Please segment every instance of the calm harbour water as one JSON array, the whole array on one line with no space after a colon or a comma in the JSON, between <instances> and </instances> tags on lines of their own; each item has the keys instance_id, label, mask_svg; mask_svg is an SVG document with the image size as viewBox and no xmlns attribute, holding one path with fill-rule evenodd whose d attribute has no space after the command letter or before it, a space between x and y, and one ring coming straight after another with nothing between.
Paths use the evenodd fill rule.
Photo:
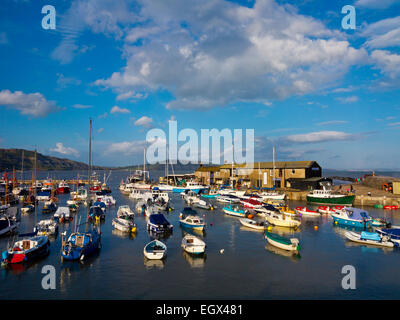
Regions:
<instances>
[{"instance_id":1,"label":"calm harbour water","mask_svg":"<svg viewBox=\"0 0 400 320\"><path fill-rule=\"evenodd\" d=\"M184 233L178 224L178 216L184 204L178 194L170 194L175 210L164 215L174 226L174 233L165 241L169 250L165 261L145 261L142 248L152 239L146 231L146 221L144 216L137 214L135 219L139 229L135 237L126 236L114 230L111 224L119 205L129 204L134 210L134 202L119 192L118 185L129 173L125 172L113 172L109 180L117 205L107 209L106 219L102 227L102 247L99 253L82 262L60 262L61 234L64 230L69 230L70 224L61 225L58 237L51 240L51 251L48 257L25 266L14 266L8 269L0 269L0 299L286 299L400 299L400 278L397 273L400 268L400 250L368 247L348 242L343 236L344 228L334 226L331 219L326 216L318 218L302 218L302 225L296 232L283 228L273 228L273 232L298 237L301 245L300 256L295 256L268 245L262 232L252 231L241 226L237 218L227 216L220 210L223 205L216 203L217 209L210 211L196 209L206 220L207 228L204 238L207 245L206 254L203 258L196 258L184 253L180 245ZM341 286L342 277L341 270L344 265L353 265L357 270L356 290L343 290ZM57 286L55 290L44 290L41 286L42 277L41 270L44 265L52 265L56 268ZM385 217L400 226L400 210L390 211L365 207L373 217ZM22 216L20 232L31 232L35 219L34 214ZM74 178L77 174L72 172L56 172L49 175L58 178ZM64 206L70 195L59 195L59 205ZM2 237L0 241L0 249L5 250L9 239ZM78 215L82 215L82 221L86 216L86 207L81 206ZM38 210L38 220L49 217ZM291 202L291 208L306 203ZM37 178L45 178L48 173L42 173ZM152 178L156 180L159 176L154 173Z\"/></svg>"}]
</instances>

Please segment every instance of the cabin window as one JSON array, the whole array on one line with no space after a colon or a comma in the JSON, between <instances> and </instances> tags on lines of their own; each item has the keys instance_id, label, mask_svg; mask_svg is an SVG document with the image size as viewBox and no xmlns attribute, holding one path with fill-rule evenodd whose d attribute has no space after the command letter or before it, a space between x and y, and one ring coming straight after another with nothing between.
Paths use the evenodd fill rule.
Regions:
<instances>
[{"instance_id":1,"label":"cabin window","mask_svg":"<svg viewBox=\"0 0 400 320\"><path fill-rule=\"evenodd\" d=\"M187 222L191 223L193 221L191 219L187 219Z\"/></svg>"}]
</instances>

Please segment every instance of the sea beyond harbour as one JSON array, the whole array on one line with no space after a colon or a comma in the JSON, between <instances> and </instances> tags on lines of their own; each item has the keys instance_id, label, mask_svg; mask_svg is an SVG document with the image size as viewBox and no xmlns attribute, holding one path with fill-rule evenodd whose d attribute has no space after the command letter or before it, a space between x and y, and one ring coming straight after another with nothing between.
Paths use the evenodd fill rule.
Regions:
<instances>
[{"instance_id":1,"label":"sea beyond harbour","mask_svg":"<svg viewBox=\"0 0 400 320\"><path fill-rule=\"evenodd\" d=\"M73 223L61 225L58 236L51 239L50 253L47 257L29 264L0 270L0 299L209 299L400 299L400 277L395 277L400 267L400 250L364 246L349 242L343 235L345 229L334 225L332 220L326 215L316 218L302 217L302 224L297 231L274 227L272 231L287 236L298 237L301 246L300 255L293 255L269 245L261 232L253 231L241 226L237 218L225 215L221 209L223 205L215 202L216 209L212 211L196 209L199 214L203 215L207 225L204 237L207 247L205 257L193 257L183 251L180 245L184 232L179 226L178 217L185 204L179 194L171 193L173 210L164 216L175 226L172 235L163 240L169 249L165 261L146 261L143 255L143 247L152 239L146 230L146 219L142 214L136 214L138 229L136 236L127 236L113 229L111 222L120 205L128 205L134 210L134 201L121 194L118 188L119 183L128 176L129 171L113 171L108 181L117 204L107 209L105 222L101 225L102 237L102 247L100 251L83 262L60 262L61 232L69 232ZM56 290L43 290L41 282L44 275L41 271L44 265L53 265L56 271ZM344 275L341 271L344 265L353 265L356 271L356 290L344 290L341 285ZM384 217L396 225L400 225L400 210L387 210L365 207L372 217ZM37 179L53 178L75 179L78 173L73 171L55 171L51 172L38 172ZM31 232L35 221L34 213L21 217L20 233ZM0 240L1 252L7 247L10 238L3 236ZM75 217L85 218L87 208L82 205ZM70 195L58 195L60 206L64 206ZM37 220L50 217L41 211L42 203L38 210ZM292 200L289 204L292 208L306 203ZM162 172L151 172L151 178L157 181ZM335 171L334 176L350 177L346 172L339 173ZM98 171L100 181L104 172ZM88 172L79 172L82 176Z\"/></svg>"}]
</instances>

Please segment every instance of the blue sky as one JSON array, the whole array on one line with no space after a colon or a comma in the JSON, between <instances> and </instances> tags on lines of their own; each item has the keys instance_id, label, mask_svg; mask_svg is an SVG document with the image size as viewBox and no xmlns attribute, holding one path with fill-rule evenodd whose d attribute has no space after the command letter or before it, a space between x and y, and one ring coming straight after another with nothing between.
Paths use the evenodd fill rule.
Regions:
<instances>
[{"instance_id":1,"label":"blue sky","mask_svg":"<svg viewBox=\"0 0 400 320\"><path fill-rule=\"evenodd\" d=\"M342 1L302 0L224 1L220 0L122 1L91 0L66 1L4 0L0 9L0 148L37 149L44 154L87 162L88 130L89 117L94 120L94 163L100 165L118 166L141 163L147 131L152 128L168 129L168 119L177 119L178 129L189 128L195 129L254 128L256 137L255 160L272 160L272 145L276 146L278 160L316 160L325 168L348 169L400 169L399 133L400 129L400 4L393 0L356 0ZM356 10L356 30L344 30L341 26L343 5L353 5ZM44 30L41 25L43 6L49 4L56 8L56 30Z\"/></svg>"}]
</instances>

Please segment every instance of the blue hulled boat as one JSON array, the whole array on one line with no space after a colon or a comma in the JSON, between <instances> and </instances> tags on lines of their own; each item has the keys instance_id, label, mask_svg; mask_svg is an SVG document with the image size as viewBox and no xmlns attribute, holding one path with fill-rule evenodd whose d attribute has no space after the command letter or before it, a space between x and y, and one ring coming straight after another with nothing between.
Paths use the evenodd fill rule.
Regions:
<instances>
[{"instance_id":1,"label":"blue hulled boat","mask_svg":"<svg viewBox=\"0 0 400 320\"><path fill-rule=\"evenodd\" d=\"M198 216L196 211L189 207L185 207L187 208L184 208L179 217L179 221L182 227L190 229L202 231L205 227L205 223L203 219Z\"/></svg>"},{"instance_id":2,"label":"blue hulled boat","mask_svg":"<svg viewBox=\"0 0 400 320\"><path fill-rule=\"evenodd\" d=\"M362 209L350 207L345 207L341 210L338 210L334 213L331 214L335 224L344 225L359 228L368 228L372 227L373 220L368 214L368 212Z\"/></svg>"},{"instance_id":3,"label":"blue hulled boat","mask_svg":"<svg viewBox=\"0 0 400 320\"><path fill-rule=\"evenodd\" d=\"M400 244L400 228L377 228L376 231L378 233L382 235L382 236L386 236L390 237L391 241Z\"/></svg>"},{"instance_id":4,"label":"blue hulled boat","mask_svg":"<svg viewBox=\"0 0 400 320\"><path fill-rule=\"evenodd\" d=\"M104 220L105 218L105 214L103 210L102 210L100 206L92 206L91 208L90 206L88 217L89 220L93 220L93 221L97 219Z\"/></svg>"},{"instance_id":5,"label":"blue hulled boat","mask_svg":"<svg viewBox=\"0 0 400 320\"><path fill-rule=\"evenodd\" d=\"M64 239L65 234L63 234L61 255L62 259L69 260L82 260L86 257L96 252L101 246L101 233L94 227L93 230L86 232L75 232L70 235L66 242Z\"/></svg>"}]
</instances>

